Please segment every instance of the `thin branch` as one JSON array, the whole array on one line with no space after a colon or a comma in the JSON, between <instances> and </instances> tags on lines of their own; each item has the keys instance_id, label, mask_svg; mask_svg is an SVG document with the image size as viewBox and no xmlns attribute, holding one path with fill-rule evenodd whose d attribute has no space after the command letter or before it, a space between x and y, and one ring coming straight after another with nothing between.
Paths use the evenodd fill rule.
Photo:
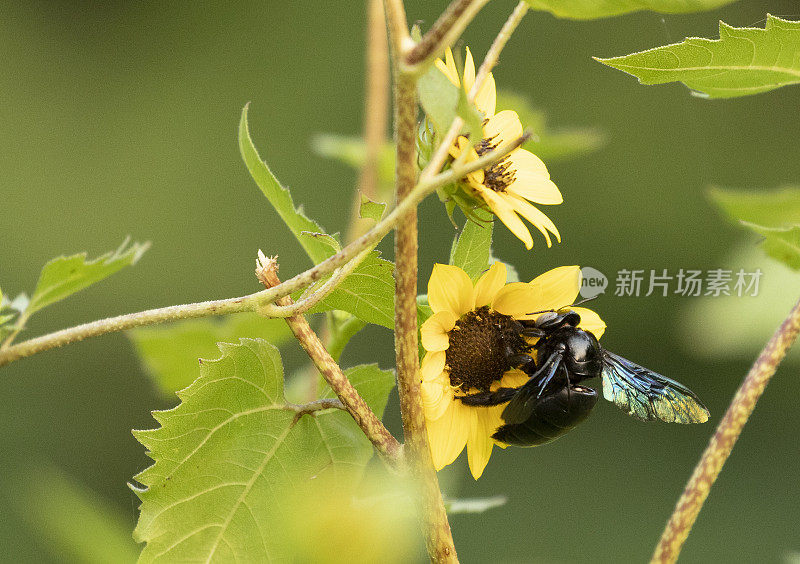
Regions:
<instances>
[{"instance_id":1,"label":"thin branch","mask_svg":"<svg viewBox=\"0 0 800 564\"><path fill-rule=\"evenodd\" d=\"M763 391L800 332L800 301L797 302L787 318L776 331L751 368L724 415L694 471L662 535L651 560L651 564L674 563L677 559L682 547L714 483Z\"/></svg>"},{"instance_id":2,"label":"thin branch","mask_svg":"<svg viewBox=\"0 0 800 564\"><path fill-rule=\"evenodd\" d=\"M395 467L399 464L402 454L402 447L371 410L343 373L340 367L332 358L303 316L299 315L286 318L286 322L297 339L344 406L382 457ZM281 284L277 276L277 264L274 259L267 259L260 250L257 263L256 274L264 286L268 288ZM285 306L291 305L292 297L286 296L277 301L278 305Z\"/></svg>"},{"instance_id":3,"label":"thin branch","mask_svg":"<svg viewBox=\"0 0 800 564\"><path fill-rule=\"evenodd\" d=\"M405 8L402 0L384 0L384 6L388 25L394 60L399 61L404 60L408 51L413 48L414 44L409 33Z\"/></svg>"},{"instance_id":4,"label":"thin branch","mask_svg":"<svg viewBox=\"0 0 800 564\"><path fill-rule=\"evenodd\" d=\"M528 10L528 4L524 0L519 2L497 35L478 70L474 84L467 96L468 102L473 102L484 82L496 64L504 47ZM421 179L439 172L447 159L450 148L455 141L464 124L460 117L456 117L453 122L448 132L443 139L422 174Z\"/></svg>"},{"instance_id":5,"label":"thin branch","mask_svg":"<svg viewBox=\"0 0 800 564\"><path fill-rule=\"evenodd\" d=\"M416 46L408 53L405 63L409 71L413 69L418 71L434 58L441 55L445 48L453 44L481 9L487 4L490 0L453 0L446 10L441 15Z\"/></svg>"},{"instance_id":6,"label":"thin branch","mask_svg":"<svg viewBox=\"0 0 800 564\"><path fill-rule=\"evenodd\" d=\"M314 413L314 412L323 410L332 409L346 410L345 406L339 399L329 398L324 398L303 404L287 404L287 409L296 412L298 416Z\"/></svg>"},{"instance_id":7,"label":"thin branch","mask_svg":"<svg viewBox=\"0 0 800 564\"><path fill-rule=\"evenodd\" d=\"M390 85L388 45L383 0L367 0L368 6L367 29L367 50L365 76L365 99L363 133L365 148L365 160L359 176L358 189L355 194L350 224L346 241L351 241L364 233L371 224L370 220L360 219L361 195L375 201L382 199L378 193L378 179L379 159L386 142L389 107L389 93Z\"/></svg>"},{"instance_id":8,"label":"thin branch","mask_svg":"<svg viewBox=\"0 0 800 564\"><path fill-rule=\"evenodd\" d=\"M309 286L327 274L351 261L358 263L359 257L373 248L385 235L426 197L438 188L498 161L525 141L523 137L497 148L476 160L459 167L455 167L418 183L414 190L381 221L367 233L325 261L275 287L241 297L172 306L117 316L80 325L24 341L0 351L0 367L35 354L100 335L171 321L253 311L293 292ZM325 297L320 293L315 293L315 299Z\"/></svg>"}]
</instances>

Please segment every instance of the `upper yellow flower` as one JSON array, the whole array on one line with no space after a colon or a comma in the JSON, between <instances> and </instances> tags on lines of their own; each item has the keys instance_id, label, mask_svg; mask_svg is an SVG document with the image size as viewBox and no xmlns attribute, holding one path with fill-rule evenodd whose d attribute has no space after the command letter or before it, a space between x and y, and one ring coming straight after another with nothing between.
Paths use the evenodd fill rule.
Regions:
<instances>
[{"instance_id":1,"label":"upper yellow flower","mask_svg":"<svg viewBox=\"0 0 800 564\"><path fill-rule=\"evenodd\" d=\"M560 235L556 227L548 217L529 202L550 205L563 203L563 197L555 184L551 181L546 166L537 156L521 148L517 148L500 161L488 168L469 174L461 184L465 192L485 205L530 249L533 244L532 236L519 216L524 217L542 233L549 248L552 244L551 232L560 243ZM494 79L490 73L475 98L475 105L484 114L483 138L475 144L462 135L449 150L452 157L469 162L490 151L505 141L512 141L522 136L523 128L516 112L505 110L495 114L496 104L496 93ZM437 59L436 65L457 87L461 85L451 50L447 49L445 60ZM471 52L467 47L463 83L468 93L475 81L475 69Z\"/></svg>"},{"instance_id":2,"label":"upper yellow flower","mask_svg":"<svg viewBox=\"0 0 800 564\"><path fill-rule=\"evenodd\" d=\"M506 347L510 347L516 353L531 353L531 345L535 340L528 341L519 334L516 319L536 319L531 313L563 308L573 303L580 289L581 275L578 266L560 267L546 272L529 283L518 282L506 284L507 272L504 263L496 262L474 285L466 273L456 266L436 264L428 284L428 298L433 314L421 327L422 344L426 351L421 368L421 392L432 456L437 470L453 462L466 445L469 467L475 479L480 477L490 457L494 445L506 446L490 437L503 422L501 416L505 405L482 407L465 405L454 396L506 387L519 387L529 379L525 373L508 365ZM580 328L592 332L598 339L605 331L605 323L591 310L579 307L570 307L581 316Z\"/></svg>"}]
</instances>

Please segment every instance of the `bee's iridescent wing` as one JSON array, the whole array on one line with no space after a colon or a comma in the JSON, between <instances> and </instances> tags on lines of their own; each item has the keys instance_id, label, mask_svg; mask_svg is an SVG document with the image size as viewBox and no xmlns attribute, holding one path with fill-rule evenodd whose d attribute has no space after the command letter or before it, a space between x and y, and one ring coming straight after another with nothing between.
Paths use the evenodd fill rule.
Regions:
<instances>
[{"instance_id":1,"label":"bee's iridescent wing","mask_svg":"<svg viewBox=\"0 0 800 564\"><path fill-rule=\"evenodd\" d=\"M603 350L602 386L604 398L614 403L629 415L644 421L658 420L679 423L701 423L708 420L709 412L696 395L682 384L649 370L611 352Z\"/></svg>"}]
</instances>

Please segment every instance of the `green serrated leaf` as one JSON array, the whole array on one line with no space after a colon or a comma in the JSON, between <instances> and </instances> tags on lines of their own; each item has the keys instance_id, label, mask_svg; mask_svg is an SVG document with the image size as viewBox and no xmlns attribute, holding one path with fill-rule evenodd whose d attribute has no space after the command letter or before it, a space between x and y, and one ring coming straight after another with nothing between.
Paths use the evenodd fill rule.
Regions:
<instances>
[{"instance_id":1,"label":"green serrated leaf","mask_svg":"<svg viewBox=\"0 0 800 564\"><path fill-rule=\"evenodd\" d=\"M67 257L59 257L52 260L43 267L35 290L24 313L28 316L101 280L129 265L135 264L149 247L149 243L133 243L129 248L127 239L117 250L106 254L92 261L86 261L87 253L78 254ZM15 307L13 301L10 307ZM17 296L15 302L21 297Z\"/></svg>"},{"instance_id":2,"label":"green serrated leaf","mask_svg":"<svg viewBox=\"0 0 800 564\"><path fill-rule=\"evenodd\" d=\"M522 147L532 152L543 160L547 164L561 159L565 159L581 155L598 149L606 144L606 137L599 129L586 127L575 127L552 129L548 126L546 117L544 113L533 108L528 99L524 96L508 92L497 92L497 111L508 109L516 111L526 131L530 131L533 135L531 139L525 142Z\"/></svg>"},{"instance_id":3,"label":"green serrated leaf","mask_svg":"<svg viewBox=\"0 0 800 564\"><path fill-rule=\"evenodd\" d=\"M386 204L372 201L367 197L362 194L359 214L361 218L370 219L374 220L376 222L380 221L386 209Z\"/></svg>"},{"instance_id":4,"label":"green serrated leaf","mask_svg":"<svg viewBox=\"0 0 800 564\"><path fill-rule=\"evenodd\" d=\"M649 10L661 13L686 13L710 10L730 3L735 0L525 0L535 10L547 11L558 17L585 20L615 16L638 11Z\"/></svg>"},{"instance_id":5,"label":"green serrated leaf","mask_svg":"<svg viewBox=\"0 0 800 564\"><path fill-rule=\"evenodd\" d=\"M309 312L316 313L331 310L339 310L348 312L366 322L384 326L390 329L394 328L394 264L389 261L382 259L377 251L373 251L366 258L350 275L343 280L335 290Z\"/></svg>"},{"instance_id":6,"label":"green serrated leaf","mask_svg":"<svg viewBox=\"0 0 800 564\"><path fill-rule=\"evenodd\" d=\"M302 208L295 208L290 192L280 184L264 161L260 157L250 137L247 120L248 104L243 108L239 126L239 146L242 157L253 179L284 222L295 236L300 244L314 263L318 263L329 257L332 253L329 241L302 235L303 232L316 233L324 233L323 229L314 221L310 219L303 213Z\"/></svg>"},{"instance_id":7,"label":"green serrated leaf","mask_svg":"<svg viewBox=\"0 0 800 564\"><path fill-rule=\"evenodd\" d=\"M182 403L173 409L152 414L161 425L160 429L133 432L155 463L134 478L146 488L136 491L142 501L140 517L133 537L146 544L139 561L269 561L290 559L291 547L285 532L294 507L286 497L320 480L334 479L364 467L372 455L372 447L347 412L333 409L300 416L283 396L283 370L278 349L261 340L242 339L240 344L221 344L222 358L201 364L201 376L188 388L178 393ZM347 373L357 390L362 391L367 402L380 417L392 376L373 367L359 367ZM325 542L318 538L308 542Z\"/></svg>"},{"instance_id":8,"label":"green serrated leaf","mask_svg":"<svg viewBox=\"0 0 800 564\"><path fill-rule=\"evenodd\" d=\"M169 396L189 386L198 376L197 368L199 359L213 358L218 355L217 342L235 342L244 337L260 338L278 346L291 338L291 333L283 319L267 319L251 313L242 313L219 319L206 318L180 321L169 325L138 328L127 332L146 370L158 388Z\"/></svg>"},{"instance_id":9,"label":"green serrated leaf","mask_svg":"<svg viewBox=\"0 0 800 564\"><path fill-rule=\"evenodd\" d=\"M431 66L426 73L421 76L418 82L418 89L421 106L433 124L436 131L440 136L446 132L455 118L459 117L463 118L465 124L462 131L473 139L479 141L482 137L482 122L483 118L474 105L467 103L465 93L462 88L456 86L435 66Z\"/></svg>"},{"instance_id":10,"label":"green serrated leaf","mask_svg":"<svg viewBox=\"0 0 800 564\"><path fill-rule=\"evenodd\" d=\"M692 89L712 98L737 97L765 92L787 85L800 83L800 22L784 20L768 14L765 28L735 28L720 21L720 39L687 38L682 42L620 57L596 60L604 64L636 76L642 84L652 85L678 81L682 82Z\"/></svg>"},{"instance_id":11,"label":"green serrated leaf","mask_svg":"<svg viewBox=\"0 0 800 564\"><path fill-rule=\"evenodd\" d=\"M490 497L482 498L448 499L445 500L445 507L448 514L470 514L483 513L491 509L503 506L507 503L507 496L498 495Z\"/></svg>"},{"instance_id":12,"label":"green serrated leaf","mask_svg":"<svg viewBox=\"0 0 800 564\"><path fill-rule=\"evenodd\" d=\"M489 259L491 252L492 232L493 226L491 215L481 209L474 212L478 217L478 221L466 221L461 233L454 240L451 250L449 263L460 268L466 272L473 281L477 280L489 266Z\"/></svg>"},{"instance_id":13,"label":"green serrated leaf","mask_svg":"<svg viewBox=\"0 0 800 564\"><path fill-rule=\"evenodd\" d=\"M728 216L736 221L745 221L772 228L786 228L800 224L800 186L787 185L774 190L734 190L721 187L713 187L708 191L710 199L723 210Z\"/></svg>"},{"instance_id":14,"label":"green serrated leaf","mask_svg":"<svg viewBox=\"0 0 800 564\"><path fill-rule=\"evenodd\" d=\"M709 191L709 196L730 218L765 238L762 247L768 255L794 269L800 269L800 187L784 187L775 191L739 191L715 187Z\"/></svg>"}]
</instances>

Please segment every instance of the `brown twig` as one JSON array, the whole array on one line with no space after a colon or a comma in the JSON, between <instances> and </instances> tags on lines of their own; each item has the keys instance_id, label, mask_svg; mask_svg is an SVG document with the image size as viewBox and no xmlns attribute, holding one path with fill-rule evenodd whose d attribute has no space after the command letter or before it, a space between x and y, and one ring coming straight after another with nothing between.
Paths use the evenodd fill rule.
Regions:
<instances>
[{"instance_id":1,"label":"brown twig","mask_svg":"<svg viewBox=\"0 0 800 564\"><path fill-rule=\"evenodd\" d=\"M430 451L421 400L418 357L416 300L417 294L417 220L415 207L396 228L395 241L395 337L397 376L408 469L421 488L420 495L422 506L423 529L429 556L432 562L458 562L447 516ZM401 205L412 196L416 177L416 145L415 141L417 110L415 74L405 71L408 52L414 46L409 36L404 12L400 1L386 0L386 8L392 46L394 79L394 127L396 150L396 205Z\"/></svg>"},{"instance_id":2,"label":"brown twig","mask_svg":"<svg viewBox=\"0 0 800 564\"><path fill-rule=\"evenodd\" d=\"M435 23L425 34L417 45L409 51L405 62L409 68L418 67L424 67L426 63L443 53L446 47L451 46L481 9L487 4L489 0L453 0L446 10L442 13Z\"/></svg>"},{"instance_id":3,"label":"brown twig","mask_svg":"<svg viewBox=\"0 0 800 564\"><path fill-rule=\"evenodd\" d=\"M356 389L352 385L332 358L308 323L302 315L286 317L286 322L295 336L344 406L382 457L395 467L399 464L402 454L402 447L367 405ZM266 258L260 250L255 272L260 282L267 288L274 287L280 284L277 274L277 264L274 258ZM278 305L285 306L291 305L292 297L286 296L277 301Z\"/></svg>"},{"instance_id":4,"label":"brown twig","mask_svg":"<svg viewBox=\"0 0 800 564\"><path fill-rule=\"evenodd\" d=\"M473 102L484 82L498 61L500 54L518 25L528 10L528 6L525 1L521 0L515 8L497 35L478 70L473 86L467 96L469 102ZM449 154L449 150L455 141L464 124L460 117L456 117L422 174L422 179L437 174L444 164Z\"/></svg>"},{"instance_id":5,"label":"brown twig","mask_svg":"<svg viewBox=\"0 0 800 564\"><path fill-rule=\"evenodd\" d=\"M731 402L694 471L667 524L651 560L651 564L674 563L712 487L763 391L800 331L800 300L786 319L776 331L755 362Z\"/></svg>"},{"instance_id":6,"label":"brown twig","mask_svg":"<svg viewBox=\"0 0 800 564\"><path fill-rule=\"evenodd\" d=\"M365 147L365 161L361 169L346 241L351 241L364 233L372 223L368 220L360 219L361 195L375 201L381 200L378 191L378 169L381 152L386 143L389 106L389 89L390 85L388 45L383 0L367 0L368 6L367 29L367 51L365 68L365 97L363 135Z\"/></svg>"}]
</instances>

